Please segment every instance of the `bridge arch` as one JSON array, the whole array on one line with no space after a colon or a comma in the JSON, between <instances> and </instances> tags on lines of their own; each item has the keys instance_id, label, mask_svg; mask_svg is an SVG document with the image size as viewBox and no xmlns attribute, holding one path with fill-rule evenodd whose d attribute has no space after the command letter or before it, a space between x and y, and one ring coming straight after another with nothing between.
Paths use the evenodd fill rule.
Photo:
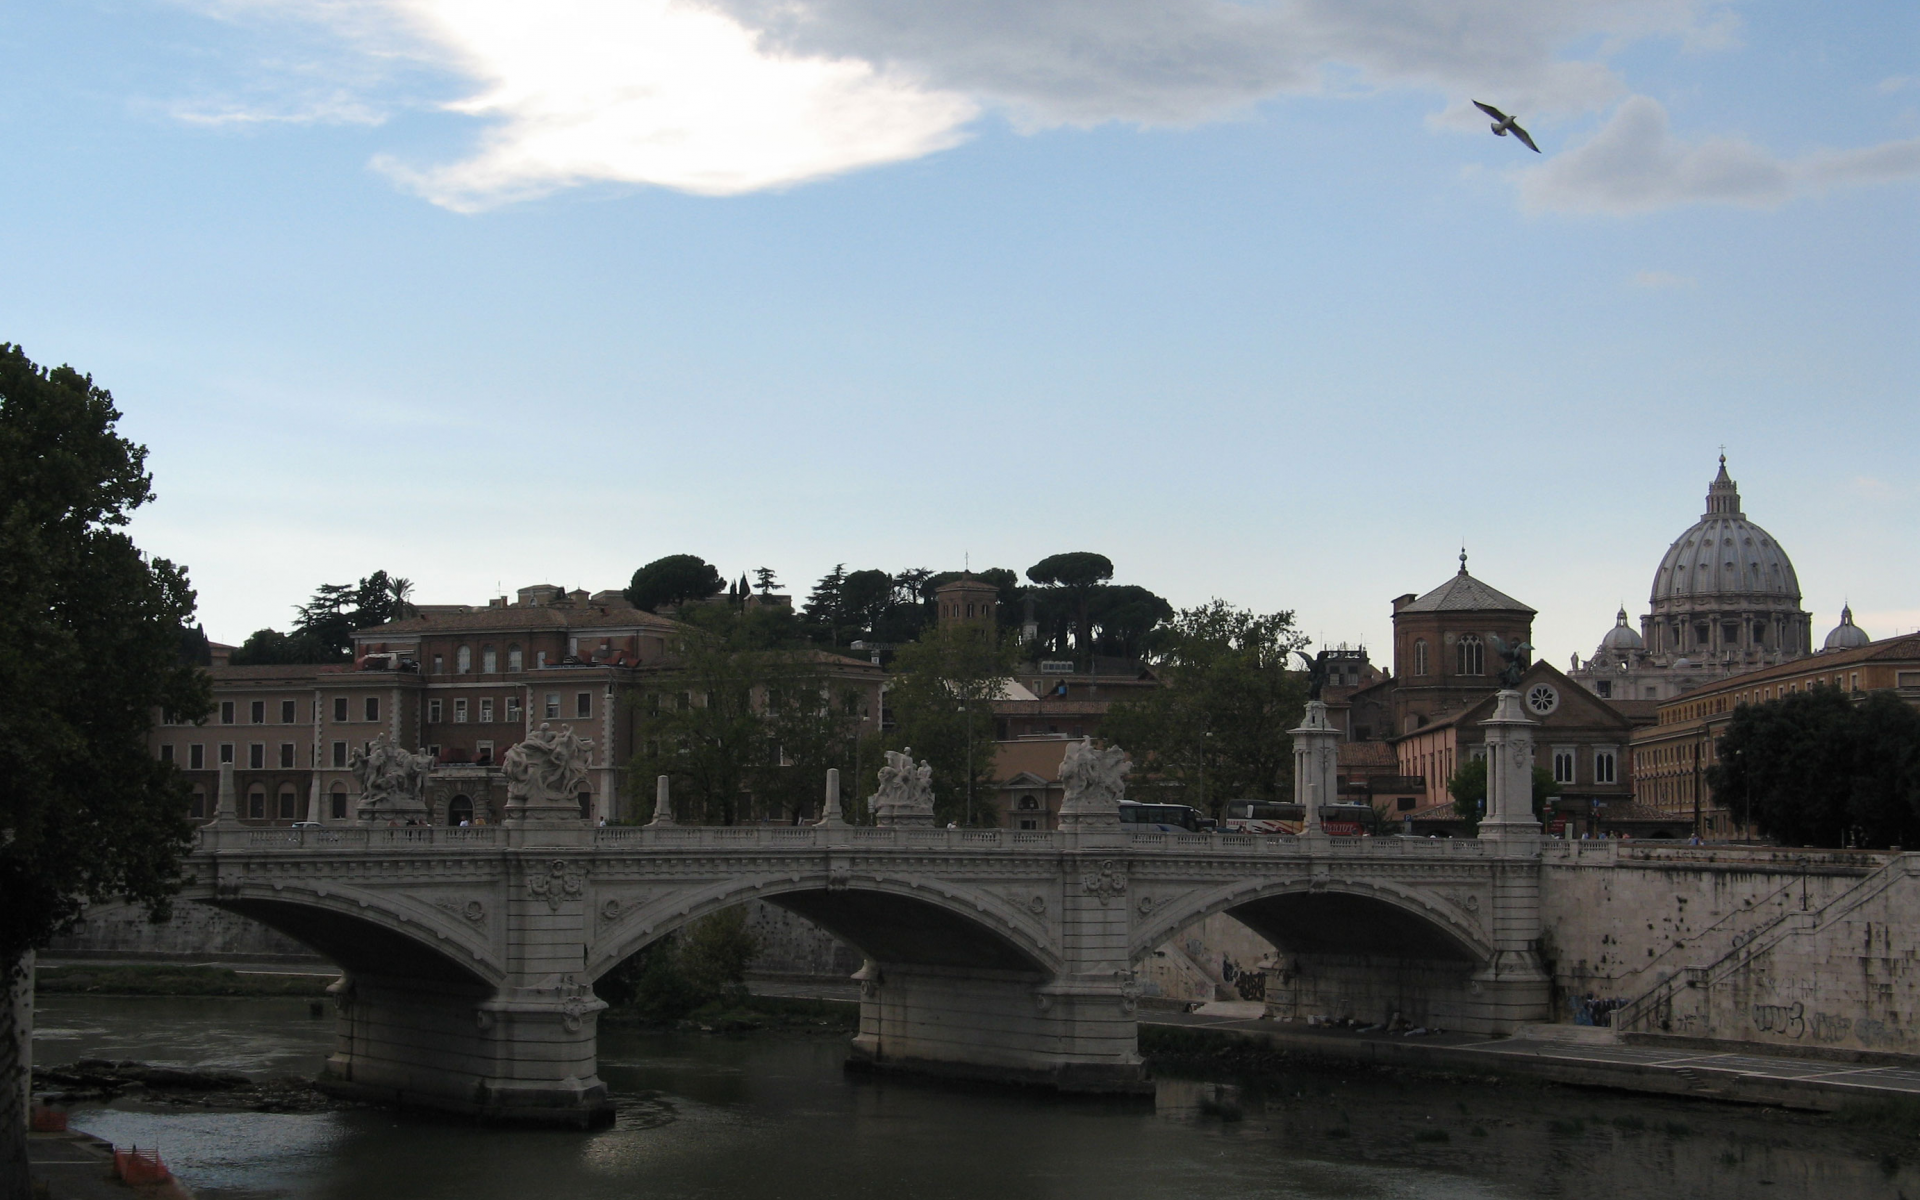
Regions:
<instances>
[{"instance_id":1,"label":"bridge arch","mask_svg":"<svg viewBox=\"0 0 1920 1200\"><path fill-rule=\"evenodd\" d=\"M1040 916L991 892L972 886L868 874L819 871L805 874L727 880L655 898L608 919L609 909L601 909L603 928L588 956L585 977L595 980L647 946L700 919L751 900L762 900L810 920L878 963L1053 977L1066 968Z\"/></svg>"},{"instance_id":2,"label":"bridge arch","mask_svg":"<svg viewBox=\"0 0 1920 1200\"><path fill-rule=\"evenodd\" d=\"M252 919L308 946L352 975L374 975L491 989L501 986L507 975L480 933L455 926L453 916L402 894L336 886L308 887L229 884L215 889L212 894L186 897Z\"/></svg>"},{"instance_id":3,"label":"bridge arch","mask_svg":"<svg viewBox=\"0 0 1920 1200\"><path fill-rule=\"evenodd\" d=\"M1495 947L1476 919L1449 899L1418 891L1390 881L1336 878L1233 883L1172 900L1137 923L1130 947L1131 961L1138 962L1186 928L1220 912L1234 916L1284 952L1370 956L1456 963L1479 968L1495 959Z\"/></svg>"}]
</instances>

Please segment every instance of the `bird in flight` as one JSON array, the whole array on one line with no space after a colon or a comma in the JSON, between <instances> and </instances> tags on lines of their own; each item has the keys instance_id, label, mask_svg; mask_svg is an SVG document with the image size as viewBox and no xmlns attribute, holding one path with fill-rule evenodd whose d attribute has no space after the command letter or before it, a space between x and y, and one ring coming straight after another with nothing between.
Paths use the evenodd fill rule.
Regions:
<instances>
[{"instance_id":1,"label":"bird in flight","mask_svg":"<svg viewBox=\"0 0 1920 1200\"><path fill-rule=\"evenodd\" d=\"M1528 132L1517 124L1514 117L1505 114L1495 107L1475 100L1474 105L1495 120L1491 128L1496 135L1504 137L1510 132L1520 141L1536 153L1541 153Z\"/></svg>"}]
</instances>

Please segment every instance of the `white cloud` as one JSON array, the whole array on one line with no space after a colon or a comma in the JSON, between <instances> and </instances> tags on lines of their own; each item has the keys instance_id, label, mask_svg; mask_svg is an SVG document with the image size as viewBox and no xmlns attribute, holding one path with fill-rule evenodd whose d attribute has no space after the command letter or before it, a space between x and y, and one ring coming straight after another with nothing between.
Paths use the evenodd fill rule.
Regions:
<instances>
[{"instance_id":1,"label":"white cloud","mask_svg":"<svg viewBox=\"0 0 1920 1200\"><path fill-rule=\"evenodd\" d=\"M389 108L429 104L485 122L469 155L435 163L383 154L374 164L404 186L447 208L473 210L584 183L615 181L721 196L774 188L933 153L961 142L979 114L998 110L1025 131L1112 121L1175 126L1222 118L1276 95L1414 87L1447 97L1435 125L1478 130L1484 121L1468 100L1487 99L1534 122L1606 108L1626 93L1604 56L1644 37L1672 37L1694 48L1732 45L1738 21L1714 0L1106 0L433 0L183 0L227 20L271 13L327 30L367 66L342 68L372 100L315 91L314 69L288 73L287 84L319 99L178 106L180 119L218 125L300 120L379 121ZM1745 141L1674 142L1656 101L1630 96L1592 141L1522 176L1522 199L1533 209L1627 212L1702 199L1767 205L1821 185L1910 174L1913 144L1895 143L1784 164ZM443 72L436 99L395 98L391 80L423 65Z\"/></svg>"},{"instance_id":2,"label":"white cloud","mask_svg":"<svg viewBox=\"0 0 1920 1200\"><path fill-rule=\"evenodd\" d=\"M1631 280L1635 286L1651 289L1677 289L1690 288L1696 285L1696 280L1691 277L1661 270L1642 270L1635 273Z\"/></svg>"},{"instance_id":3,"label":"white cloud","mask_svg":"<svg viewBox=\"0 0 1920 1200\"><path fill-rule=\"evenodd\" d=\"M380 167L438 204L467 209L594 180L658 185L712 196L775 187L877 164L922 156L954 144L978 107L964 95L925 87L903 73L851 58L769 52L740 24L708 8L667 0L610 4L587 0L551 0L536 6L505 0L411 0L399 9L415 34L438 47L481 91L447 108L494 121L474 156L448 165L422 168L383 158Z\"/></svg>"},{"instance_id":4,"label":"white cloud","mask_svg":"<svg viewBox=\"0 0 1920 1200\"><path fill-rule=\"evenodd\" d=\"M1690 203L1730 203L1757 206L1777 205L1800 193L1845 184L1887 181L1920 172L1920 138L1847 151L1824 151L1797 161L1784 161L1745 140L1724 138L1685 143L1672 137L1665 108L1649 97L1634 95L1621 104L1606 124L1586 143L1521 174L1521 198L1527 208L1537 211L1631 213Z\"/></svg>"}]
</instances>

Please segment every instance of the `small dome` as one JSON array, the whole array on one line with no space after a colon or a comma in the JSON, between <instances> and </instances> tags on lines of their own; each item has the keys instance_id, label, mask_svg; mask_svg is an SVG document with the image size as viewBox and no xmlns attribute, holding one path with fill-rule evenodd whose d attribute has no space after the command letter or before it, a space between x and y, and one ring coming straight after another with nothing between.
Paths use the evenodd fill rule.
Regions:
<instances>
[{"instance_id":1,"label":"small dome","mask_svg":"<svg viewBox=\"0 0 1920 1200\"><path fill-rule=\"evenodd\" d=\"M1632 652L1644 651L1645 645L1641 635L1630 627L1626 610L1622 607L1618 612L1616 626L1607 632L1600 645L1601 651L1621 654Z\"/></svg>"},{"instance_id":2,"label":"small dome","mask_svg":"<svg viewBox=\"0 0 1920 1200\"><path fill-rule=\"evenodd\" d=\"M1823 649L1827 651L1833 651L1859 648L1870 644L1872 640L1868 634L1854 623L1853 617L1849 606L1844 606L1841 616L1841 623L1832 630L1826 637Z\"/></svg>"}]
</instances>

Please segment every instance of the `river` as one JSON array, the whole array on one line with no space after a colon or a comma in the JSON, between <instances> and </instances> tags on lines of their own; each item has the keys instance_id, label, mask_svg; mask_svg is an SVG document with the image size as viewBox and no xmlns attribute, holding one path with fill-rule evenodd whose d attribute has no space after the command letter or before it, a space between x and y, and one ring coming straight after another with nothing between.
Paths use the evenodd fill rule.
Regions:
<instances>
[{"instance_id":1,"label":"river","mask_svg":"<svg viewBox=\"0 0 1920 1200\"><path fill-rule=\"evenodd\" d=\"M845 1075L843 1036L772 1033L736 1036L605 1031L601 1034L601 1073L619 1102L615 1125L597 1132L506 1131L428 1115L360 1108L316 1113L221 1112L122 1101L73 1110L73 1124L119 1143L153 1146L204 1200L540 1200L743 1200L921 1200L1342 1198L1617 1197L1766 1197L1772 1200L1920 1197L1920 1168L1888 1158L1900 1146L1830 1118L1528 1084L1420 1079L1356 1068L1306 1070L1224 1102L1210 1085L1166 1080L1154 1101L1106 1102ZM42 996L35 1058L48 1066L93 1056L275 1076L316 1073L331 1042L332 1020L312 1017L307 1001Z\"/></svg>"}]
</instances>

